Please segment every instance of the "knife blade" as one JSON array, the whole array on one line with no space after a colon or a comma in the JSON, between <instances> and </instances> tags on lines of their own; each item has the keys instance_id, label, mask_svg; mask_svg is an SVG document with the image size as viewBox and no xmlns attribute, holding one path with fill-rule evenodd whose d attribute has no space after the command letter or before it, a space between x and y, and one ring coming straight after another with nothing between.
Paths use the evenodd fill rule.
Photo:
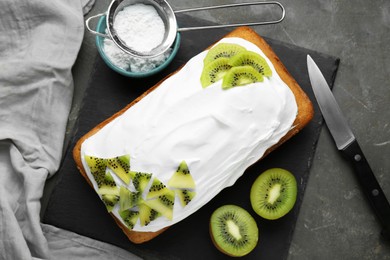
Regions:
<instances>
[{"instance_id":1,"label":"knife blade","mask_svg":"<svg viewBox=\"0 0 390 260\"><path fill-rule=\"evenodd\" d=\"M336 100L333 95L331 90L318 66L308 54L307 59L308 72L313 91L322 114L328 128L335 142L337 147L353 166L355 175L374 212L382 226L382 235L385 239L390 240L390 205L359 145L340 108Z\"/></svg>"}]
</instances>

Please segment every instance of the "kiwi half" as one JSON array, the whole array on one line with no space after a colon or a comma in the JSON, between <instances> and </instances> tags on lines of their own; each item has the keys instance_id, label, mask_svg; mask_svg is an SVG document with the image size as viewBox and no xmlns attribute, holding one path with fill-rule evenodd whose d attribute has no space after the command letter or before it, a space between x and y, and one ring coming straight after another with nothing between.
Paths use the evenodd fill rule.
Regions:
<instances>
[{"instance_id":1,"label":"kiwi half","mask_svg":"<svg viewBox=\"0 0 390 260\"><path fill-rule=\"evenodd\" d=\"M297 184L294 175L288 171L280 168L273 168L264 172L256 179L251 188L250 195L250 199L253 210L260 216L266 219L273 220L280 218L288 213L293 207L296 201L297 191Z\"/></svg>"},{"instance_id":2,"label":"kiwi half","mask_svg":"<svg viewBox=\"0 0 390 260\"><path fill-rule=\"evenodd\" d=\"M210 234L214 244L221 252L230 256L238 257L246 255L252 251L256 246L258 242L259 231L258 230L257 224L251 215L244 209L235 205L224 205L213 212L210 221Z\"/></svg>"},{"instance_id":3,"label":"kiwi half","mask_svg":"<svg viewBox=\"0 0 390 260\"><path fill-rule=\"evenodd\" d=\"M208 64L219 58L223 57L226 58L230 58L241 52L247 50L243 47L237 44L229 43L220 43L210 49L204 59L204 65Z\"/></svg>"}]
</instances>

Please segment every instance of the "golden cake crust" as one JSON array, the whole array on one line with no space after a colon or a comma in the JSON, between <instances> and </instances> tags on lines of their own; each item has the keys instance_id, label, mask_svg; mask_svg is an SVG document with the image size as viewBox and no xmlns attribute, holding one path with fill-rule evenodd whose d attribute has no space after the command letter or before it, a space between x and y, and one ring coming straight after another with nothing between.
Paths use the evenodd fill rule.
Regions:
<instances>
[{"instance_id":1,"label":"golden cake crust","mask_svg":"<svg viewBox=\"0 0 390 260\"><path fill-rule=\"evenodd\" d=\"M265 152L264 157L300 131L307 125L314 115L312 104L308 97L288 71L271 48L262 37L258 35L255 31L248 27L240 27L225 35L225 37L238 37L249 41L258 46L273 64L277 72L281 78L291 90L294 94L298 109L297 115L291 129L278 143L271 147ZM107 124L122 114L127 110L160 85L164 79L158 83L112 116L99 124L78 140L73 150L73 156L76 163L77 167L82 175L90 185L92 187L93 187L92 183L88 177L82 164L81 157L81 145L85 140L96 133ZM157 236L166 230L168 227L155 232L139 232L130 230L124 225L112 214L111 215L132 243L142 243L150 240ZM175 72L168 76L168 77L176 73Z\"/></svg>"}]
</instances>

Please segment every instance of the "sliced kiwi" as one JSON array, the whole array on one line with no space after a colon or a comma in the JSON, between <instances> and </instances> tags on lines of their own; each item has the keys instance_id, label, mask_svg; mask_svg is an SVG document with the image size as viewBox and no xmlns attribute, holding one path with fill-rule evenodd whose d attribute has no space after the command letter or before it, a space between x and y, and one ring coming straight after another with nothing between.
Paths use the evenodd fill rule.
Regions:
<instances>
[{"instance_id":1,"label":"sliced kiwi","mask_svg":"<svg viewBox=\"0 0 390 260\"><path fill-rule=\"evenodd\" d=\"M109 171L107 170L103 178L101 178L99 187L98 192L100 194L111 194L118 195L118 188L114 179Z\"/></svg>"},{"instance_id":2,"label":"sliced kiwi","mask_svg":"<svg viewBox=\"0 0 390 260\"><path fill-rule=\"evenodd\" d=\"M263 76L251 66L245 65L247 66L240 66L231 68L225 75L223 79L222 86L223 89L227 89L238 86L243 86L252 83L258 82L262 82L263 80Z\"/></svg>"},{"instance_id":3,"label":"sliced kiwi","mask_svg":"<svg viewBox=\"0 0 390 260\"><path fill-rule=\"evenodd\" d=\"M147 195L146 196L147 199L151 199L162 195L169 194L173 194L173 191L167 188L165 184L161 182L158 178L154 178L151 186Z\"/></svg>"},{"instance_id":4,"label":"sliced kiwi","mask_svg":"<svg viewBox=\"0 0 390 260\"><path fill-rule=\"evenodd\" d=\"M147 187L151 179L152 175L153 174L140 172L130 171L130 175L133 181L133 186L134 184L135 189L141 193L145 192L144 191Z\"/></svg>"},{"instance_id":5,"label":"sliced kiwi","mask_svg":"<svg viewBox=\"0 0 390 260\"><path fill-rule=\"evenodd\" d=\"M222 57L215 60L204 66L200 79L202 87L205 88L223 78L227 71L232 67L229 63L229 58Z\"/></svg>"},{"instance_id":6,"label":"sliced kiwi","mask_svg":"<svg viewBox=\"0 0 390 260\"><path fill-rule=\"evenodd\" d=\"M124 211L125 210L130 209L138 205L142 198L141 193L137 191L138 192L133 192L126 188L122 186L121 185L119 194L120 200L119 198L120 211Z\"/></svg>"},{"instance_id":7,"label":"sliced kiwi","mask_svg":"<svg viewBox=\"0 0 390 260\"><path fill-rule=\"evenodd\" d=\"M161 216L161 214L144 203L140 203L139 206L139 213L140 225L142 226L146 226L152 221L156 219Z\"/></svg>"},{"instance_id":8,"label":"sliced kiwi","mask_svg":"<svg viewBox=\"0 0 390 260\"><path fill-rule=\"evenodd\" d=\"M133 229L136 223L139 218L139 211L136 211L127 209L119 212L120 217L122 218L126 225L129 229Z\"/></svg>"},{"instance_id":9,"label":"sliced kiwi","mask_svg":"<svg viewBox=\"0 0 390 260\"><path fill-rule=\"evenodd\" d=\"M90 170L90 171L98 186L99 187L100 187L104 179L105 174L106 172L107 164L107 160L105 159L93 156L85 155L84 158Z\"/></svg>"},{"instance_id":10,"label":"sliced kiwi","mask_svg":"<svg viewBox=\"0 0 390 260\"><path fill-rule=\"evenodd\" d=\"M103 194L102 196L101 194L101 199L105 205L108 212L111 212L113 209L115 205L119 200L119 196L110 194Z\"/></svg>"},{"instance_id":11,"label":"sliced kiwi","mask_svg":"<svg viewBox=\"0 0 390 260\"><path fill-rule=\"evenodd\" d=\"M156 198L151 200L146 200L145 203L146 205L155 210L170 220L174 219L173 218L173 209L175 200L174 193L172 194L161 195Z\"/></svg>"},{"instance_id":12,"label":"sliced kiwi","mask_svg":"<svg viewBox=\"0 0 390 260\"><path fill-rule=\"evenodd\" d=\"M168 186L172 188L183 189L194 189L195 187L195 182L185 161L182 161L178 167L178 168L168 182Z\"/></svg>"},{"instance_id":13,"label":"sliced kiwi","mask_svg":"<svg viewBox=\"0 0 390 260\"><path fill-rule=\"evenodd\" d=\"M206 55L204 59L204 65L206 65L221 57L229 58L234 56L238 53L242 52L246 50L245 48L237 44L229 43L220 43L210 49Z\"/></svg>"},{"instance_id":14,"label":"sliced kiwi","mask_svg":"<svg viewBox=\"0 0 390 260\"><path fill-rule=\"evenodd\" d=\"M184 207L190 203L195 196L197 192L186 189L182 189L184 190L176 190L176 194L178 195L180 203Z\"/></svg>"},{"instance_id":15,"label":"sliced kiwi","mask_svg":"<svg viewBox=\"0 0 390 260\"><path fill-rule=\"evenodd\" d=\"M127 184L129 184L130 180L130 155L124 155L116 157L107 159L107 166L123 181Z\"/></svg>"},{"instance_id":16,"label":"sliced kiwi","mask_svg":"<svg viewBox=\"0 0 390 260\"><path fill-rule=\"evenodd\" d=\"M111 212L116 203L119 201L119 188L118 188L114 179L110 173L109 171L106 171L105 175L102 179L101 183L97 192L101 195L101 198L106 207L109 212Z\"/></svg>"},{"instance_id":17,"label":"sliced kiwi","mask_svg":"<svg viewBox=\"0 0 390 260\"><path fill-rule=\"evenodd\" d=\"M246 255L252 251L256 246L258 242L258 237L259 231L256 223L252 216L244 209L235 205L225 205L214 211L210 220L210 235L215 246L222 252L230 256L237 257Z\"/></svg>"},{"instance_id":18,"label":"sliced kiwi","mask_svg":"<svg viewBox=\"0 0 390 260\"><path fill-rule=\"evenodd\" d=\"M258 71L258 72L264 76L269 77L272 75L272 71L266 61L262 56L257 53L250 51L244 51L231 58L229 62L231 66L243 66L248 65L252 67Z\"/></svg>"},{"instance_id":19,"label":"sliced kiwi","mask_svg":"<svg viewBox=\"0 0 390 260\"><path fill-rule=\"evenodd\" d=\"M285 169L277 168L273 168L264 172L256 179L251 188L250 197L251 204L254 211L263 218L272 220L277 219L287 214L293 207L296 201L297 191L297 183L294 175Z\"/></svg>"}]
</instances>

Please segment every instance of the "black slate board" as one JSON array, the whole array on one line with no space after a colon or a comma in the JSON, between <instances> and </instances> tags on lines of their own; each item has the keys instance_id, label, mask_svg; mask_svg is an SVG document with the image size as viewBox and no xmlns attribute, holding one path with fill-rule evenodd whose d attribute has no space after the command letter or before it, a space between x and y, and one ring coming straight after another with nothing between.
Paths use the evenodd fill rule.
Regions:
<instances>
[{"instance_id":1,"label":"black slate board","mask_svg":"<svg viewBox=\"0 0 390 260\"><path fill-rule=\"evenodd\" d=\"M315 108L315 116L312 122L302 131L263 160L251 166L235 185L224 190L205 206L186 219L171 227L165 232L151 241L140 245L132 244L114 222L97 196L77 170L72 157L73 146L78 139L99 123L125 106L169 73L177 69L190 58L221 38L228 31L222 30L183 32L180 50L172 64L160 74L147 79L130 79L119 75L109 69L98 56L95 68L92 74L89 86L80 115L76 134L70 146L59 171L60 179L51 196L42 222L116 245L146 259L223 259L227 257L215 249L210 239L208 229L209 217L216 208L225 204L236 204L248 210L256 219L260 232L260 241L256 249L244 258L251 259L286 259L309 175L310 168L322 124L322 118L312 92L307 73L306 62L306 55L310 54L322 70L327 81L332 85L338 68L339 59L266 38L268 42L293 76L312 100ZM251 208L249 200L249 191L252 183L260 173L271 167L281 167L289 170L295 174L299 187L297 202L293 210L283 218L275 221L264 220L257 216ZM187 18L185 22L193 26L197 21Z\"/></svg>"}]
</instances>

